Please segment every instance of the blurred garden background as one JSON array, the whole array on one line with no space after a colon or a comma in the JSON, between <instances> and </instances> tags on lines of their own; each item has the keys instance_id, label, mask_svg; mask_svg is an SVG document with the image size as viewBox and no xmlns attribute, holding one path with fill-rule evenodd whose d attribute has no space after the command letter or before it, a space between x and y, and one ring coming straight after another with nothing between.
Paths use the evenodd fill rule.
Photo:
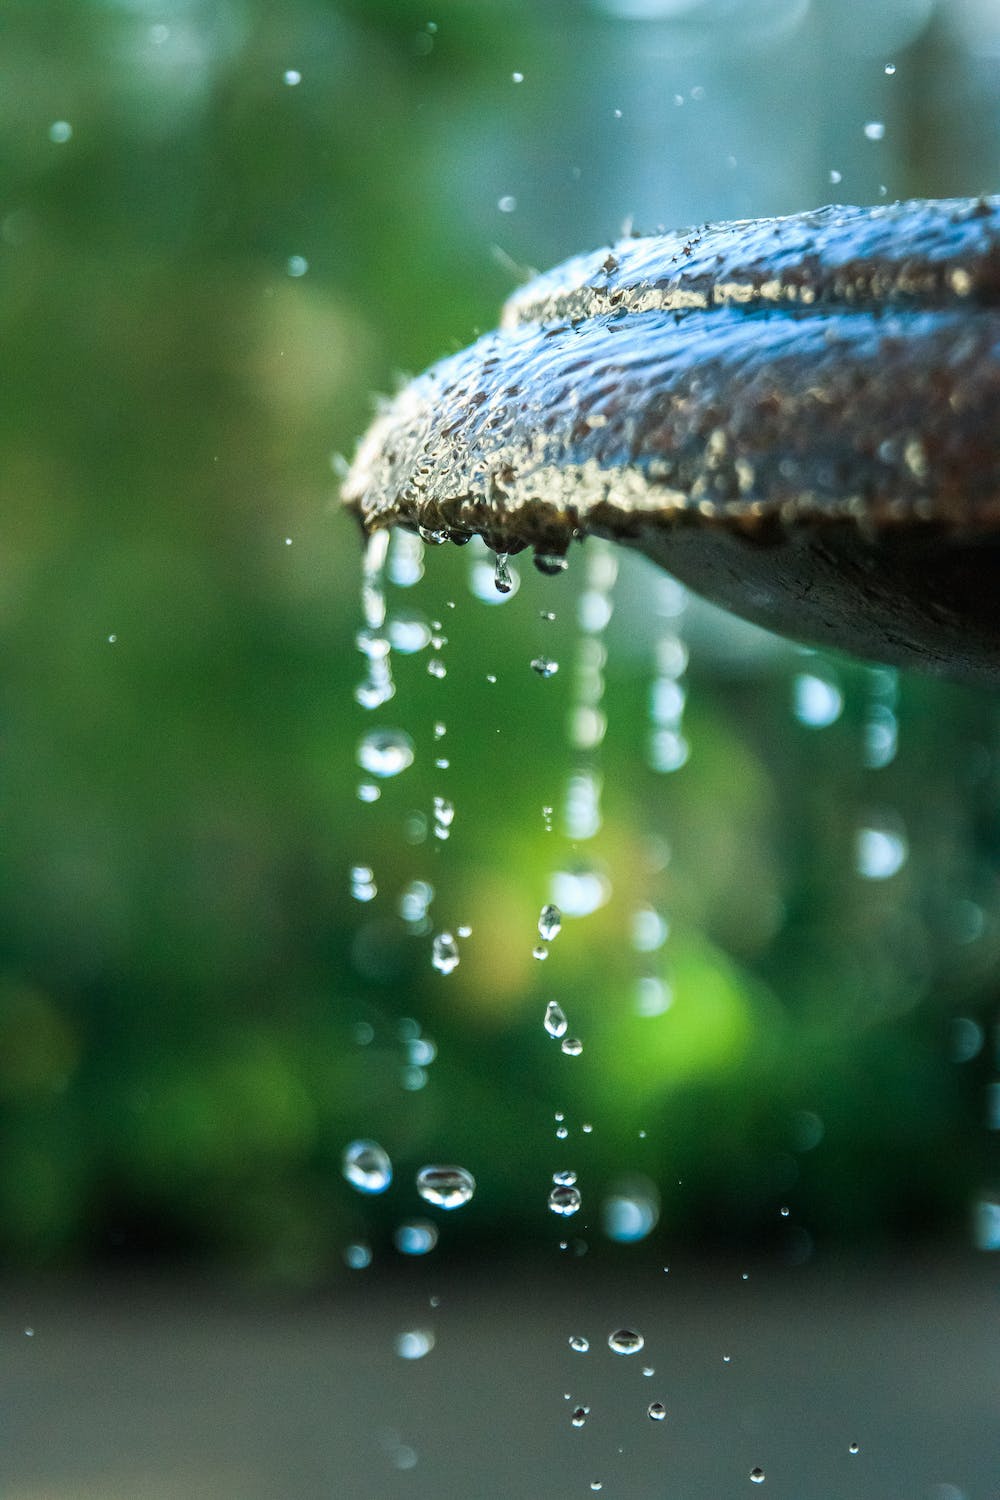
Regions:
<instances>
[{"instance_id":1,"label":"blurred garden background","mask_svg":"<svg viewBox=\"0 0 1000 1500\"><path fill-rule=\"evenodd\" d=\"M389 600L415 630L443 621L445 678L427 673L432 647L396 655L397 697L373 716L356 704L360 540L337 508L337 467L371 417L373 394L473 338L525 272L637 228L796 211L825 203L995 191L1000 133L1000 11L991 0L441 0L8 0L0 17L0 269L5 377L0 420L0 1253L22 1271L152 1261L305 1288L352 1276L343 1256L398 1259L392 1236L421 1206L411 1179L426 1161L458 1160L477 1176L476 1199L448 1220L435 1255L556 1255L546 1182L567 1164L586 1174L590 1253L642 1229L648 1253L738 1247L797 1262L831 1248L1000 1242L996 1025L1000 962L1000 713L989 695L804 654L694 604L687 607L686 763L667 773L650 764L651 694L680 601L668 580L623 556L607 636L602 827L582 842L563 821L585 548L556 581L520 566L520 589L498 608L481 601L480 554L428 550L421 578ZM358 799L357 741L376 723L406 730L417 758L372 804ZM544 964L532 958L538 912L560 874L601 889L598 910L565 922ZM393 1157L397 1185L384 1197L360 1197L340 1175L345 1145L373 1136ZM550 998L563 1004L585 1051L565 1058L541 1025ZM431 967L432 934L471 926L452 975ZM426 918L399 909L414 880L434 887ZM448 842L433 837L433 798L456 807ZM377 895L357 900L354 867L371 868ZM544 649L562 669L544 681L528 665ZM614 1218L619 1199L647 1204L647 1219ZM570 1145L555 1141L555 1111L565 1113Z\"/></svg>"}]
</instances>

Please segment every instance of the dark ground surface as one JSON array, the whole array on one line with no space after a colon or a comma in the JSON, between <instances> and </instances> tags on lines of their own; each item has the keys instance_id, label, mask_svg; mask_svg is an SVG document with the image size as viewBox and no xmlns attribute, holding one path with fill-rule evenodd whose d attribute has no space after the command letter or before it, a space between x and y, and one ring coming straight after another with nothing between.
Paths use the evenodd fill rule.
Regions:
<instances>
[{"instance_id":1,"label":"dark ground surface","mask_svg":"<svg viewBox=\"0 0 1000 1500\"><path fill-rule=\"evenodd\" d=\"M119 1279L4 1287L0 1451L3 1500L431 1500L582 1500L599 1480L604 1500L721 1500L753 1494L786 1500L996 1500L1000 1495L1000 1261L987 1256L788 1268L728 1265L654 1267L625 1248L612 1266L560 1261L556 1268L405 1263L388 1279L369 1269L326 1298L260 1300L200 1283ZM436 1346L420 1361L404 1361L393 1350L399 1331L432 1328ZM629 1359L610 1353L606 1335L624 1324L643 1331L647 1347ZM584 1428L572 1429L569 1413L578 1403L592 1408ZM572 1333L590 1338L590 1353L573 1353L566 1343ZM666 1404L666 1421L650 1422L646 1408L653 1399ZM756 1464L767 1472L762 1488L748 1480Z\"/></svg>"}]
</instances>

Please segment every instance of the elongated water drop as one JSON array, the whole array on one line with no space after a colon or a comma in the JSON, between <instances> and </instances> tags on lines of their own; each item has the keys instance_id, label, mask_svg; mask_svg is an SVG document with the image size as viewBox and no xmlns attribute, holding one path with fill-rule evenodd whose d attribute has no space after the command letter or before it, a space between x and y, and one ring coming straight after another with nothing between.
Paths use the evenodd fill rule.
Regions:
<instances>
[{"instance_id":1,"label":"elongated water drop","mask_svg":"<svg viewBox=\"0 0 1000 1500\"><path fill-rule=\"evenodd\" d=\"M644 1339L643 1335L633 1330L622 1328L609 1335L608 1346L614 1352L620 1355L634 1355L644 1347Z\"/></svg>"},{"instance_id":2,"label":"elongated water drop","mask_svg":"<svg viewBox=\"0 0 1000 1500\"><path fill-rule=\"evenodd\" d=\"M562 923L562 916L558 907L552 904L546 904L542 909L538 921L538 931L544 941L549 942L560 932Z\"/></svg>"},{"instance_id":3,"label":"elongated water drop","mask_svg":"<svg viewBox=\"0 0 1000 1500\"><path fill-rule=\"evenodd\" d=\"M360 1192L370 1195L380 1194L386 1191L392 1182L392 1166L388 1155L378 1143L369 1139L360 1139L352 1142L345 1148L342 1160L342 1168L345 1179Z\"/></svg>"},{"instance_id":4,"label":"elongated water drop","mask_svg":"<svg viewBox=\"0 0 1000 1500\"><path fill-rule=\"evenodd\" d=\"M501 594L507 594L511 592L512 584L508 563L508 553L501 552L496 555L494 582L496 591Z\"/></svg>"},{"instance_id":5,"label":"elongated water drop","mask_svg":"<svg viewBox=\"0 0 1000 1500\"><path fill-rule=\"evenodd\" d=\"M404 731L393 729L376 729L365 735L359 743L357 750L357 762L369 774L382 778L389 778L399 774L414 762L414 749L412 740Z\"/></svg>"},{"instance_id":6,"label":"elongated water drop","mask_svg":"<svg viewBox=\"0 0 1000 1500\"><path fill-rule=\"evenodd\" d=\"M429 1165L419 1170L416 1180L417 1191L425 1201L446 1210L454 1209L469 1202L475 1191L475 1180L470 1172L461 1166L447 1165Z\"/></svg>"},{"instance_id":7,"label":"elongated water drop","mask_svg":"<svg viewBox=\"0 0 1000 1500\"><path fill-rule=\"evenodd\" d=\"M560 1217L568 1217L578 1212L581 1206L581 1194L575 1186L563 1185L555 1185L549 1194L548 1205L551 1211Z\"/></svg>"},{"instance_id":8,"label":"elongated water drop","mask_svg":"<svg viewBox=\"0 0 1000 1500\"><path fill-rule=\"evenodd\" d=\"M460 962L460 958L457 945L453 936L450 932L441 932L434 937L432 947L432 966L442 974L447 975L453 972Z\"/></svg>"},{"instance_id":9,"label":"elongated water drop","mask_svg":"<svg viewBox=\"0 0 1000 1500\"><path fill-rule=\"evenodd\" d=\"M571 1423L576 1428L581 1428L585 1423L590 1408L585 1407L577 1407L573 1412L571 1416Z\"/></svg>"},{"instance_id":10,"label":"elongated water drop","mask_svg":"<svg viewBox=\"0 0 1000 1500\"><path fill-rule=\"evenodd\" d=\"M544 1025L547 1033L554 1038L560 1038L564 1036L568 1028L568 1020L563 1011L556 1001L549 1001L545 1012Z\"/></svg>"}]
</instances>

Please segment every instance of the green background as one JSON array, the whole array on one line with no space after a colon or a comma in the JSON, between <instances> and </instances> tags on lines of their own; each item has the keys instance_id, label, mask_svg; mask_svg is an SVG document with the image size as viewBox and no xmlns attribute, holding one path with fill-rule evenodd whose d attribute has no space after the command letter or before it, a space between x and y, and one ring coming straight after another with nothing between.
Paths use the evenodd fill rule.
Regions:
<instances>
[{"instance_id":1,"label":"green background","mask_svg":"<svg viewBox=\"0 0 1000 1500\"><path fill-rule=\"evenodd\" d=\"M336 503L336 461L368 423L373 394L489 327L519 272L613 238L629 214L641 228L898 196L974 193L996 187L1000 33L988 7L971 4L657 5L312 3L8 3L0 20L0 271L4 375L0 425L0 1246L8 1263L30 1266L144 1257L218 1262L238 1273L310 1286L344 1274L344 1246L362 1239L387 1256L399 1219L420 1209L411 1176L425 1161L458 1159L476 1172L477 1198L449 1221L438 1252L549 1248L562 1231L544 1208L549 1172L575 1165L596 1201L632 1173L657 1187L663 1216L648 1246L747 1244L794 1260L825 1246L959 1237L1000 1176L988 1122L1000 948L1000 717L987 694L908 678L898 685L899 755L883 770L864 768L864 729L879 681L859 664L819 662L692 608L687 766L665 777L644 760L662 582L623 558L608 645L603 830L577 850L561 827L582 552L565 579L541 581L525 563L518 595L494 610L469 593L467 554L429 551L422 582L390 603L445 622L447 678L427 675L428 652L397 661L398 696L375 716L355 704L360 542ZM530 956L552 872L584 856L603 868L614 893L599 913L565 924L545 965ZM372 807L357 801L356 741L376 721L411 733L418 758ZM459 969L445 978L397 910L410 879L434 884L433 929L472 926ZM352 1136L378 1137L393 1157L398 1183L383 1199L362 1199L341 1180L341 1152ZM910 858L891 880L859 879L854 841L873 816L905 827ZM790 712L795 674L834 674L846 706L829 729L807 728ZM671 917L671 935L658 954L637 956L628 937L634 907L651 903ZM675 1005L661 1018L634 1014L635 983L652 966L674 985ZM540 1023L550 997L564 1003L585 1053L564 1059ZM438 1047L423 1088L408 1087L410 1017ZM437 794L457 805L451 839L414 842ZM380 890L372 904L352 900L349 870L369 864ZM448 772L434 768L434 720L447 722ZM543 683L528 664L544 648L562 669ZM558 1109L573 1127L566 1147L552 1138Z\"/></svg>"}]
</instances>

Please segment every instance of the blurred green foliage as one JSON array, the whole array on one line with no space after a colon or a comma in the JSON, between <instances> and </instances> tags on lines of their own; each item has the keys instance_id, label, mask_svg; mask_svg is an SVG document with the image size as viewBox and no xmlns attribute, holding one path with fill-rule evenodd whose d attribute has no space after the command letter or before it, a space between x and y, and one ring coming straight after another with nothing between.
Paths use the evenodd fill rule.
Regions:
<instances>
[{"instance_id":1,"label":"blurred green foliage","mask_svg":"<svg viewBox=\"0 0 1000 1500\"><path fill-rule=\"evenodd\" d=\"M995 709L973 693L917 681L902 684L899 759L881 772L862 770L860 750L870 685L864 668L838 665L846 712L820 733L789 714L792 652L750 650L736 666L716 648L725 627L708 619L690 671L689 764L668 778L643 762L654 623L647 570L624 568L608 666L604 826L590 850L614 891L601 911L564 927L545 965L530 957L552 870L582 856L559 831L578 579L523 579L520 594L496 611L469 596L466 556L434 553L406 604L446 623L448 678L429 678L425 655L398 661L398 698L379 718L413 734L418 761L369 808L356 799L355 745L368 722L354 701L359 546L336 507L331 452L348 450L395 367L418 367L492 323L518 259L577 250L615 229L614 194L577 201L573 163L595 159L596 135L564 149L570 117L601 71L630 25L582 5L370 3L45 2L7 5L2 23L0 270L6 376L0 430L4 562L0 587L0 1238L6 1257L31 1264L115 1255L199 1256L310 1284L335 1272L352 1237L387 1243L400 1216L422 1207L408 1183L425 1160L464 1161L481 1183L471 1207L449 1220L450 1245L550 1245L562 1230L544 1210L547 1175L569 1160L596 1197L627 1170L656 1181L664 1212L655 1247L686 1239L776 1245L783 1202L820 1245L954 1228L995 1170L982 1120L990 1048L956 1065L948 1039L956 1013L991 1027L996 1000L1000 767ZM416 878L434 883L433 927L473 926L458 970L444 979L396 912L399 891ZM892 809L907 828L911 859L891 881L858 880L853 842L869 807ZM399 1189L362 1201L340 1178L341 1151L352 1135L377 1136L393 1154ZM674 929L663 951L639 961L627 937L635 906L659 904ZM540 1025L555 994L586 1044L580 1059L562 1058ZM537 201L533 230L498 221L494 204L518 176ZM423 1088L405 1087L411 1016L439 1048ZM448 844L412 837L442 789L459 809ZM664 1016L637 1016L632 992L650 968L674 988ZM727 205L726 116L716 117L719 179L706 184L704 213ZM370 864L381 889L370 907L350 899L349 867ZM526 664L544 646L565 665L545 683ZM447 781L434 768L436 718L449 723ZM824 1127L806 1149L796 1122L809 1115ZM552 1140L556 1109L572 1125L568 1146ZM943 32L912 45L955 55Z\"/></svg>"}]
</instances>

